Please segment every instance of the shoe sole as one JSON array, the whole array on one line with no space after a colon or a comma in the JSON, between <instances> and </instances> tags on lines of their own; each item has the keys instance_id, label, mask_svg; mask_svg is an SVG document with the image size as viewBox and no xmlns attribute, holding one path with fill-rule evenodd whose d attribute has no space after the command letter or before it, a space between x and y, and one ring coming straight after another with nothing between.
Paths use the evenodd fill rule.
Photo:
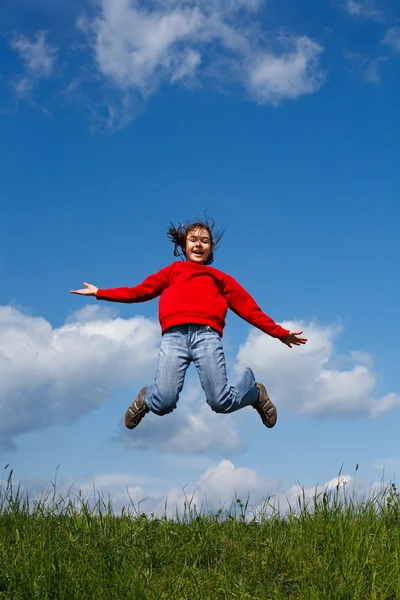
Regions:
<instances>
[{"instance_id":1,"label":"shoe sole","mask_svg":"<svg viewBox=\"0 0 400 600\"><path fill-rule=\"evenodd\" d=\"M126 427L131 430L135 428L149 411L149 410L145 405L143 399L145 392L147 388L145 386L139 393L137 397L128 408L125 414L124 422Z\"/></svg>"},{"instance_id":2,"label":"shoe sole","mask_svg":"<svg viewBox=\"0 0 400 600\"><path fill-rule=\"evenodd\" d=\"M256 409L262 420L264 425L268 428L272 428L276 425L277 419L277 411L276 407L271 400L264 385L257 383L257 387L259 391L259 400L257 404L252 407Z\"/></svg>"}]
</instances>

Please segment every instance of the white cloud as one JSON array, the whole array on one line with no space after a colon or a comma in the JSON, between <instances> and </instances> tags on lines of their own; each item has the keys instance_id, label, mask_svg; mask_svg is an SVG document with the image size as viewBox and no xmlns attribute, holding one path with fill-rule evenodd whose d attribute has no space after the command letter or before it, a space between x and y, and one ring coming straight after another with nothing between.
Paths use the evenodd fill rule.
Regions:
<instances>
[{"instance_id":1,"label":"white cloud","mask_svg":"<svg viewBox=\"0 0 400 600\"><path fill-rule=\"evenodd\" d=\"M12 307L0 306L0 409L2 416L0 423L0 448L12 445L16 436L22 433L62 424L68 424L97 407L112 396L114 388L123 384L141 386L154 379L160 337L159 324L141 317L123 319L116 317L116 309L93 304L79 309L68 318L66 324L54 329L45 319L29 316ZM122 422L122 416L116 415L115 422L121 424L117 436L128 448L148 448L180 454L202 453L211 449L232 452L241 450L242 446L236 425L237 415L217 415L210 410L198 383L197 387L186 386L176 411L163 417L149 414L134 432L127 430ZM224 426L224 436L220 435L222 418Z\"/></svg>"},{"instance_id":2,"label":"white cloud","mask_svg":"<svg viewBox=\"0 0 400 600\"><path fill-rule=\"evenodd\" d=\"M392 27L388 29L388 30L382 42L382 43L387 45L391 48L394 53L400 54L400 27Z\"/></svg>"},{"instance_id":3,"label":"white cloud","mask_svg":"<svg viewBox=\"0 0 400 600\"><path fill-rule=\"evenodd\" d=\"M262 12L266 4L263 0L151 0L147 3L140 3L133 0L96 0L89 11L76 19L76 29L84 38L84 44L75 44L74 51L86 52L90 48L93 62L86 60L81 65L80 71L62 91L63 100L74 104L90 118L92 130L104 129L114 131L124 128L142 113L148 99L165 85L178 85L195 91L205 85L217 90L226 90L239 84L247 96L259 103L277 106L283 101L319 91L326 76L319 63L323 48L309 37L293 34L283 39L282 35L265 29ZM33 40L21 34L13 38L10 45L20 54L25 66L25 73L13 82L14 90L19 97L29 97L39 81L49 77L54 71L57 51L46 40L46 32L40 31Z\"/></svg>"},{"instance_id":4,"label":"white cloud","mask_svg":"<svg viewBox=\"0 0 400 600\"><path fill-rule=\"evenodd\" d=\"M239 82L249 94L259 102L276 105L286 99L292 99L317 91L324 81L324 75L318 63L323 48L306 36L287 38L282 49L282 41L272 34L262 33L257 16L263 3L251 0L233 0L220 2L187 0L154 1L145 8L128 0L98 0L99 13L92 21L80 19L78 24L81 31L90 38L97 69L119 93L129 97L134 105L154 94L163 84L201 85ZM135 114L130 105L130 118L123 109L119 117L127 122ZM111 118L112 126L118 127L119 118Z\"/></svg>"},{"instance_id":5,"label":"white cloud","mask_svg":"<svg viewBox=\"0 0 400 600\"><path fill-rule=\"evenodd\" d=\"M327 493L341 493L348 490L353 481L350 475L340 475L321 485L321 484L309 488L305 488L299 483L294 484L288 491L283 494L280 494L277 499L278 503L277 509L285 511L289 508L293 510L299 509L299 506L312 508L313 504L313 500L322 494Z\"/></svg>"},{"instance_id":6,"label":"white cloud","mask_svg":"<svg viewBox=\"0 0 400 600\"><path fill-rule=\"evenodd\" d=\"M44 319L27 315L12 307L0 306L0 407L2 418L0 425L0 447L10 446L19 434L61 424L68 424L97 407L111 396L115 387L125 385L142 386L154 378L160 336L158 324L142 317L123 319L116 317L111 309L90 304L71 315L65 325L55 329ZM370 355L354 351L347 357L336 355L334 342L340 331L340 327L324 327L315 323L303 326L309 338L307 346L290 350L284 345L254 330L240 348L235 369L240 373L246 365L252 367L258 380L265 382L278 407L318 417L347 417L363 415L374 418L393 410L400 406L400 395L393 392L376 399L373 394L376 380ZM177 407L171 415L159 417L150 413L133 433L122 426L122 415L115 417L120 426L115 436L129 448L151 448L159 451L180 454L201 454L211 449L232 453L244 450L237 426L242 414L221 415L213 413L207 404L196 378L196 385L187 384ZM286 323L287 328L299 328L301 324ZM224 436L220 435L223 420Z\"/></svg>"},{"instance_id":7,"label":"white cloud","mask_svg":"<svg viewBox=\"0 0 400 600\"><path fill-rule=\"evenodd\" d=\"M22 97L30 94L39 80L48 78L52 74L56 58L56 49L46 42L46 34L43 30L36 34L36 40L31 41L25 36L21 34L15 35L10 43L12 48L19 54L24 64L25 70L25 74L17 79L14 84L14 90L17 95Z\"/></svg>"},{"instance_id":8,"label":"white cloud","mask_svg":"<svg viewBox=\"0 0 400 600\"><path fill-rule=\"evenodd\" d=\"M178 513L182 515L187 505L191 502L191 506L197 510L217 510L223 507L228 511L237 498L245 502L249 497L253 506L262 504L263 500L269 496L276 494L279 485L277 481L269 478L260 476L255 469L244 467L236 467L230 460L224 459L208 468L195 482L182 483L182 487L174 487L167 489L155 491L156 482L147 483L123 474L102 475L94 478L92 482L77 483L73 487L89 494L93 491L93 483L96 490L103 490L112 497L114 508L119 511L131 501L135 504L141 503L140 512L154 513L160 516L166 513L170 517Z\"/></svg>"},{"instance_id":9,"label":"white cloud","mask_svg":"<svg viewBox=\"0 0 400 600\"><path fill-rule=\"evenodd\" d=\"M348 358L350 362L358 363L359 364L364 365L369 368L373 368L373 361L371 355L365 352L357 351L351 351L349 356Z\"/></svg>"},{"instance_id":10,"label":"white cloud","mask_svg":"<svg viewBox=\"0 0 400 600\"><path fill-rule=\"evenodd\" d=\"M98 303L96 304L90 304L86 305L80 309L78 309L68 316L66 323L88 323L92 321L108 321L112 318L117 316L118 312L116 308L112 306L103 306Z\"/></svg>"},{"instance_id":11,"label":"white cloud","mask_svg":"<svg viewBox=\"0 0 400 600\"><path fill-rule=\"evenodd\" d=\"M369 18L379 20L384 16L382 10L377 7L377 3L373 0L345 0L344 8L351 16L363 18Z\"/></svg>"},{"instance_id":12,"label":"white cloud","mask_svg":"<svg viewBox=\"0 0 400 600\"><path fill-rule=\"evenodd\" d=\"M285 327L293 330L304 329L308 342L305 346L289 350L286 346L257 331L252 331L246 341L239 350L236 368L239 373L246 365L254 369L257 379L265 383L271 395L279 406L291 411L319 417L343 417L366 416L373 418L386 413L400 406L400 395L396 393L389 393L379 398L374 397L373 392L376 385L376 377L363 352L361 360L357 362L357 354L351 353L349 359L353 364L352 369L344 369L337 365L338 357L335 352L334 341L340 333L340 327L325 327L316 323L305 324L299 323L284 323Z\"/></svg>"},{"instance_id":13,"label":"white cloud","mask_svg":"<svg viewBox=\"0 0 400 600\"><path fill-rule=\"evenodd\" d=\"M192 70L187 60L187 53L182 51L178 46L197 34L202 27L204 16L196 9L188 10L156 11L152 12L138 9L130 4L128 0L102 0L102 16L97 18L93 24L96 39L95 44L96 61L101 72L122 89L137 88L146 96L151 93L158 87L160 80L174 78L184 63L188 75L195 73L199 61L192 61Z\"/></svg>"},{"instance_id":14,"label":"white cloud","mask_svg":"<svg viewBox=\"0 0 400 600\"><path fill-rule=\"evenodd\" d=\"M10 306L0 306L0 408L2 417L0 423L0 446L9 446L18 434L59 424L69 423L98 406L112 395L113 388L118 385L140 382L153 374L158 353L159 327L155 322L139 317L124 320L120 318L110 319L108 312L104 313L97 307L82 309L64 325L55 329L43 318L29 316Z\"/></svg>"},{"instance_id":15,"label":"white cloud","mask_svg":"<svg viewBox=\"0 0 400 600\"><path fill-rule=\"evenodd\" d=\"M324 80L324 74L318 68L319 55L322 51L322 47L305 36L292 41L293 49L279 55L275 55L268 53L261 53L251 61L251 66L248 73L248 89L258 102L265 103L277 104L284 98L294 99L305 94L316 92L321 86Z\"/></svg>"},{"instance_id":16,"label":"white cloud","mask_svg":"<svg viewBox=\"0 0 400 600\"><path fill-rule=\"evenodd\" d=\"M253 505L258 505L262 503L265 498L277 492L279 483L275 480L260 476L255 469L246 467L236 467L231 461L224 459L216 466L208 469L199 479L196 486L198 494L201 498L206 498L211 507L228 506L236 497L243 502L250 498Z\"/></svg>"},{"instance_id":17,"label":"white cloud","mask_svg":"<svg viewBox=\"0 0 400 600\"><path fill-rule=\"evenodd\" d=\"M218 14L222 15L226 14L230 15L243 9L252 12L257 12L264 3L264 0L196 0L195 2L192 0L155 0L154 4L162 7L175 8L182 8L187 6L191 7L195 4L199 9L206 13Z\"/></svg>"},{"instance_id":18,"label":"white cloud","mask_svg":"<svg viewBox=\"0 0 400 600\"><path fill-rule=\"evenodd\" d=\"M182 62L180 66L174 72L171 77L171 83L174 83L185 78L189 77L196 71L199 66L201 62L201 57L200 53L193 50L189 49L182 58Z\"/></svg>"}]
</instances>

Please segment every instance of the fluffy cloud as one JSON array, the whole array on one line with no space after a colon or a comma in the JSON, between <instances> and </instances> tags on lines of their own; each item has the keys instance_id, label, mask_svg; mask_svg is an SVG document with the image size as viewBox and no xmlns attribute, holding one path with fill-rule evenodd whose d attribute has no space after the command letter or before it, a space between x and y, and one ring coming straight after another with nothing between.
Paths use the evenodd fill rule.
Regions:
<instances>
[{"instance_id":1,"label":"fluffy cloud","mask_svg":"<svg viewBox=\"0 0 400 600\"><path fill-rule=\"evenodd\" d=\"M117 317L114 310L94 305L88 305L72 314L63 326L55 329L44 319L27 315L12 307L0 306L0 408L2 416L0 424L0 448L10 446L18 434L61 424L69 424L111 398L115 388L125 384L141 385L154 377L160 337L158 324L140 316L125 320ZM163 418L149 413L134 434L126 429L121 422L117 437L128 448L148 448L180 454L201 453L211 449L233 452L243 449L236 426L237 415L216 415L208 406L199 387L187 385L175 412ZM224 422L224 436L220 435L222 418Z\"/></svg>"},{"instance_id":2,"label":"fluffy cloud","mask_svg":"<svg viewBox=\"0 0 400 600\"><path fill-rule=\"evenodd\" d=\"M59 424L70 423L111 397L113 388L118 385L132 383L150 375L154 369L158 352L159 328L157 324L140 316L125 320L118 318L110 318L109 313L96 306L86 308L71 317L65 325L55 329L43 318L29 316L10 306L0 306L0 408L2 417L0 423L0 446L9 447L18 434Z\"/></svg>"},{"instance_id":3,"label":"fluffy cloud","mask_svg":"<svg viewBox=\"0 0 400 600\"><path fill-rule=\"evenodd\" d=\"M158 323L141 317L122 319L100 305L90 305L74 313L62 327L54 328L43 318L27 315L13 307L0 306L0 408L2 416L0 424L0 447L10 447L19 434L56 425L71 423L112 397L113 390L120 385L140 385L154 377L160 336ZM370 355L355 351L347 357L336 357L334 343L341 329L310 324L304 327L310 340L306 346L290 350L285 346L257 331L252 331L238 352L236 370L241 372L245 366L252 366L259 380L265 381L272 396L280 406L288 410L320 417L334 416L347 417L363 415L376 417L400 406L400 396L394 392L375 399L373 393L376 381ZM134 434L124 428L121 421L116 436L127 448L148 448L180 454L200 454L212 449L232 453L243 450L238 424L242 414L221 415L213 413L206 403L198 382L193 386L189 380L175 412L162 418L149 413ZM299 328L299 324L287 323L286 327ZM222 420L225 436L220 435Z\"/></svg>"},{"instance_id":4,"label":"fluffy cloud","mask_svg":"<svg viewBox=\"0 0 400 600\"><path fill-rule=\"evenodd\" d=\"M153 4L160 7L176 8L178 7L193 6L194 4L205 13L209 13L222 15L227 14L231 15L243 9L247 11L254 12L258 11L261 6L264 2L264 0L188 0L154 0Z\"/></svg>"},{"instance_id":5,"label":"fluffy cloud","mask_svg":"<svg viewBox=\"0 0 400 600\"><path fill-rule=\"evenodd\" d=\"M141 10L132 5L126 0L102 0L102 15L93 22L95 34L95 55L97 64L102 74L109 78L120 88L138 88L145 95L153 92L163 77L176 78L176 74L184 65L187 76L194 75L200 60L199 54L194 61L189 52L191 48L178 48L197 34L202 28L204 17L197 9L190 10L152 11Z\"/></svg>"},{"instance_id":6,"label":"fluffy cloud","mask_svg":"<svg viewBox=\"0 0 400 600\"><path fill-rule=\"evenodd\" d=\"M396 54L400 54L400 27L390 27L381 43L388 45Z\"/></svg>"},{"instance_id":7,"label":"fluffy cloud","mask_svg":"<svg viewBox=\"0 0 400 600\"><path fill-rule=\"evenodd\" d=\"M289 350L286 346L257 331L253 330L238 352L236 369L239 373L246 366L252 367L258 379L265 382L272 396L280 406L288 410L318 417L350 417L361 416L376 417L400 406L400 395L396 393L389 393L379 398L374 398L373 393L376 383L376 377L371 366L371 356L355 352L346 357L336 356L334 343L341 331L340 327L325 327L317 324L285 323L286 328L294 330L304 329L309 340L305 346ZM346 368L340 366L344 362Z\"/></svg>"},{"instance_id":8,"label":"fluffy cloud","mask_svg":"<svg viewBox=\"0 0 400 600\"><path fill-rule=\"evenodd\" d=\"M259 505L268 497L276 493L279 483L275 480L260 476L255 469L244 467L237 467L230 461L225 459L221 461L214 467L209 468L199 479L196 486L197 493L200 498L206 498L211 507L228 506L237 498L244 502L249 498L253 505Z\"/></svg>"},{"instance_id":9,"label":"fluffy cloud","mask_svg":"<svg viewBox=\"0 0 400 600\"><path fill-rule=\"evenodd\" d=\"M319 58L323 48L306 36L289 38L284 40L260 32L260 22L255 19L262 3L254 0L233 0L226 2L184 0L154 1L145 8L128 0L98 0L99 14L91 20L79 20L79 28L89 36L98 71L117 89L130 111L125 110L117 102L118 118L108 118L117 128L119 119L126 121L128 112L133 115L132 105L156 92L165 83L179 83L185 85L200 85L214 81L228 83L239 81L251 97L262 103L278 104L285 99L292 99L317 91L324 81L324 75L319 65Z\"/></svg>"},{"instance_id":10,"label":"fluffy cloud","mask_svg":"<svg viewBox=\"0 0 400 600\"><path fill-rule=\"evenodd\" d=\"M375 0L345 0L344 4L344 8L351 16L361 18L369 18L379 20L384 16L382 10L378 8Z\"/></svg>"},{"instance_id":11,"label":"fluffy cloud","mask_svg":"<svg viewBox=\"0 0 400 600\"><path fill-rule=\"evenodd\" d=\"M265 498L276 493L279 483L275 480L260 476L255 469L244 467L236 467L230 460L224 459L208 468L196 481L189 483L183 490L183 486L161 490L156 481L138 479L128 474L103 474L96 477L91 481L68 483L76 493L79 489L88 497L93 496L93 489L112 498L114 508L118 513L124 507L140 505L140 512L154 513L160 516L166 513L171 517L178 513L182 515L189 504L198 511L203 510L217 510L223 506L228 511L235 502L235 498L240 498L244 503L249 497L253 506L262 504ZM62 490L67 489L67 480L62 485ZM39 492L37 484L34 489Z\"/></svg>"},{"instance_id":12,"label":"fluffy cloud","mask_svg":"<svg viewBox=\"0 0 400 600\"><path fill-rule=\"evenodd\" d=\"M84 42L74 44L68 56L81 59L79 72L62 88L63 101L74 103L91 118L93 129L117 130L127 126L142 112L147 100L164 85L179 85L195 90L204 85L226 90L231 85L240 85L248 97L261 104L279 105L282 101L318 91L324 82L325 74L319 65L323 47L306 36L288 35L266 30L263 19L264 0L151 0L147 3L140 3L133 0L97 0L76 20L76 29L84 38ZM53 74L57 51L46 40L46 33L41 31L33 40L21 34L14 36L10 44L24 61L25 73L13 82L17 96L29 96L37 83Z\"/></svg>"},{"instance_id":13,"label":"fluffy cloud","mask_svg":"<svg viewBox=\"0 0 400 600\"><path fill-rule=\"evenodd\" d=\"M322 51L322 47L305 36L291 41L292 49L278 55L267 53L261 53L251 61L251 65L248 74L248 89L258 102L265 103L277 104L285 97L294 99L305 94L313 93L320 88L324 80L324 75L318 67L319 56Z\"/></svg>"},{"instance_id":14,"label":"fluffy cloud","mask_svg":"<svg viewBox=\"0 0 400 600\"><path fill-rule=\"evenodd\" d=\"M11 46L20 56L24 64L25 70L24 75L16 79L14 83L14 91L19 96L28 96L32 91L37 83L42 79L46 79L52 74L56 58L56 49L46 42L46 33L42 31L36 35L36 39L32 42L25 36L21 34L15 35L11 42Z\"/></svg>"}]
</instances>

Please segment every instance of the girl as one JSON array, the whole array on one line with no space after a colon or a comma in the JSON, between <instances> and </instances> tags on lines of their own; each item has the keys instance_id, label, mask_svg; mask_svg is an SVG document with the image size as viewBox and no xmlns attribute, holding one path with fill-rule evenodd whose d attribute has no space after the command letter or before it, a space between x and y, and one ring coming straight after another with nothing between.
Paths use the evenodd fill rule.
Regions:
<instances>
[{"instance_id":1,"label":"girl","mask_svg":"<svg viewBox=\"0 0 400 600\"><path fill-rule=\"evenodd\" d=\"M279 339L289 347L305 344L307 339L299 336L304 332L294 332L282 328L263 312L246 290L237 283L235 279L210 266L214 258L214 251L223 234L214 232L214 224L206 221L170 227L167 234L174 244L174 256L184 256L185 261L177 261L148 277L140 284L130 288L100 289L90 283L84 283L85 288L70 293L95 297L99 300L129 303L143 302L161 296L159 303L159 317L162 333L156 378L148 387L144 387L127 410L125 417L125 426L130 429L135 428L149 411L159 415L164 415L174 410L183 386L186 371L190 363L194 361L208 405L217 413L230 413L250 405L257 410L265 426L271 428L277 423L277 412L263 384L257 383L252 370L247 367L236 386L230 386L227 380L222 338L228 307L248 322L271 336Z\"/></svg>"}]
</instances>

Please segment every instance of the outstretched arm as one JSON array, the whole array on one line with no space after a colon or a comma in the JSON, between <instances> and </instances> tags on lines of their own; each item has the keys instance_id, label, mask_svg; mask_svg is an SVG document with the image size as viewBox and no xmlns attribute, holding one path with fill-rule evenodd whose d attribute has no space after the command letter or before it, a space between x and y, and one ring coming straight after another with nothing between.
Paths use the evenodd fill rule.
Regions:
<instances>
[{"instance_id":1,"label":"outstretched arm","mask_svg":"<svg viewBox=\"0 0 400 600\"><path fill-rule=\"evenodd\" d=\"M116 302L129 303L145 302L159 296L163 291L169 285L171 273L173 265L171 265L148 277L139 285L132 287L125 287L106 289L100 289L91 284L84 283L85 288L71 291L71 293L83 295L95 296L99 300L104 300Z\"/></svg>"}]
</instances>

